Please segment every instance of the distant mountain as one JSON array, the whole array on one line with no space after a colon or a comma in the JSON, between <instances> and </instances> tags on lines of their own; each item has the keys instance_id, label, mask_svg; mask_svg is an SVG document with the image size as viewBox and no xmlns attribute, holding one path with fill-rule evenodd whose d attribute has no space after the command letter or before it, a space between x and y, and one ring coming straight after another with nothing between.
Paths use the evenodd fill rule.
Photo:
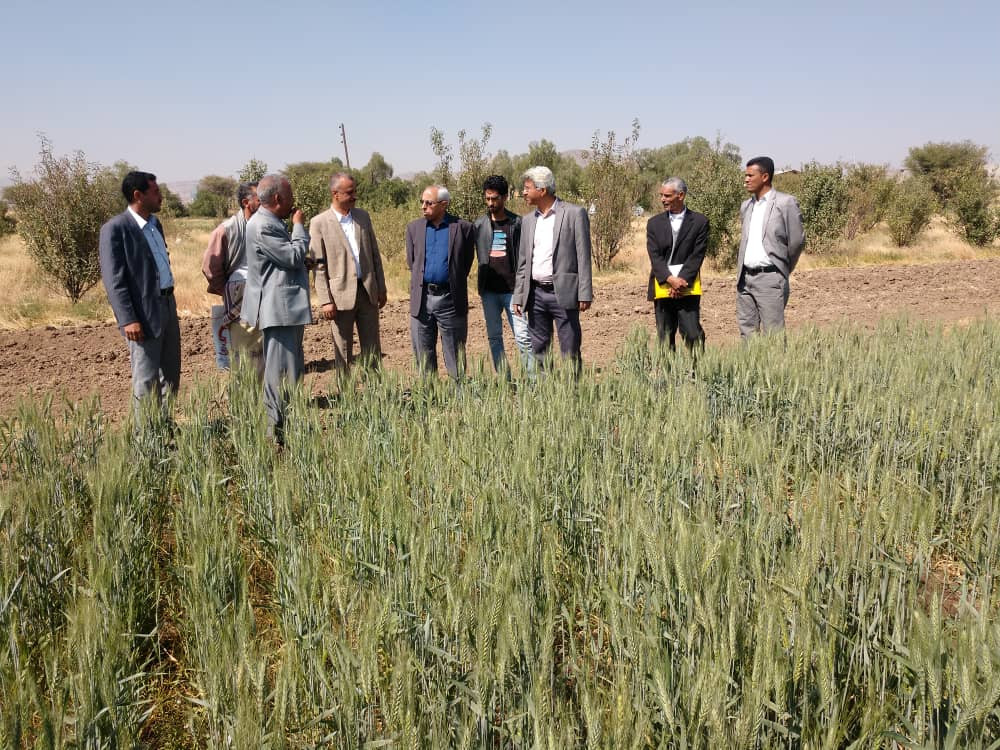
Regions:
<instances>
[{"instance_id":1,"label":"distant mountain","mask_svg":"<svg viewBox=\"0 0 1000 750\"><path fill-rule=\"evenodd\" d=\"M173 181L161 183L178 195L185 205L189 204L194 198L200 180L171 180Z\"/></svg>"}]
</instances>

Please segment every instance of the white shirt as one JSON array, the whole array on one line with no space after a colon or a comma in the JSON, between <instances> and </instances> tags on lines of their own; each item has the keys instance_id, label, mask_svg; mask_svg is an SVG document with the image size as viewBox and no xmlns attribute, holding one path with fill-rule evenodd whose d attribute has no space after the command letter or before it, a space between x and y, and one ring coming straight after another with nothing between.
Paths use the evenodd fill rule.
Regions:
<instances>
[{"instance_id":1,"label":"white shirt","mask_svg":"<svg viewBox=\"0 0 1000 750\"><path fill-rule=\"evenodd\" d=\"M355 223L350 213L343 215L335 208L331 208L338 218L340 226L344 233L348 241L352 254L354 258L356 274L359 280L362 276L360 262L360 252L358 243Z\"/></svg>"},{"instance_id":2,"label":"white shirt","mask_svg":"<svg viewBox=\"0 0 1000 750\"><path fill-rule=\"evenodd\" d=\"M536 219L532 255L532 264L531 275L533 280L542 283L552 283L553 275L555 209L556 203L554 203L544 215L536 208L535 215Z\"/></svg>"},{"instance_id":3,"label":"white shirt","mask_svg":"<svg viewBox=\"0 0 1000 750\"><path fill-rule=\"evenodd\" d=\"M151 249L157 268L159 284L161 289L166 289L174 286L174 280L170 266L167 249L163 237L153 224L142 217L129 206L128 211L136 222Z\"/></svg>"},{"instance_id":4,"label":"white shirt","mask_svg":"<svg viewBox=\"0 0 1000 750\"><path fill-rule=\"evenodd\" d=\"M749 268L758 268L774 264L763 247L764 223L770 200L773 195L773 188L759 198L753 199L751 216L746 249L745 249L743 265Z\"/></svg>"},{"instance_id":5,"label":"white shirt","mask_svg":"<svg viewBox=\"0 0 1000 750\"><path fill-rule=\"evenodd\" d=\"M672 231L673 241L676 242L677 236L683 222L683 220L686 214L686 207L679 213L670 213L669 218Z\"/></svg>"}]
</instances>

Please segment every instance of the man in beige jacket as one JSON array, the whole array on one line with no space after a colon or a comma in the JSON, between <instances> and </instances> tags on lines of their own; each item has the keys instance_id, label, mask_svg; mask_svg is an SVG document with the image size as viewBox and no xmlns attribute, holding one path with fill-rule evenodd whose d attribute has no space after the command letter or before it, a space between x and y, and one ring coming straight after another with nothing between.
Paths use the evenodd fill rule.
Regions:
<instances>
[{"instance_id":1,"label":"man in beige jacket","mask_svg":"<svg viewBox=\"0 0 1000 750\"><path fill-rule=\"evenodd\" d=\"M345 372L354 359L353 336L356 325L362 360L376 367L380 359L379 311L387 302L387 293L381 256L368 212L356 208L356 182L348 173L336 173L330 180L331 208L316 216L310 224L310 253L316 262L315 286L323 317L331 322L334 347L334 365L340 371Z\"/></svg>"}]
</instances>

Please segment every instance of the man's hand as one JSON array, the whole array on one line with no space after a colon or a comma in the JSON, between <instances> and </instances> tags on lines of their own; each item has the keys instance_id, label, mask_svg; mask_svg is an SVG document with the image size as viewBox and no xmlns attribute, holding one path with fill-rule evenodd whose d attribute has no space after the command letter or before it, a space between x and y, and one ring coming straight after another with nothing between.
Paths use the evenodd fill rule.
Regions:
<instances>
[{"instance_id":1,"label":"man's hand","mask_svg":"<svg viewBox=\"0 0 1000 750\"><path fill-rule=\"evenodd\" d=\"M378 297L377 303L380 310L387 304L387 296L386 292L381 292Z\"/></svg>"},{"instance_id":2,"label":"man's hand","mask_svg":"<svg viewBox=\"0 0 1000 750\"><path fill-rule=\"evenodd\" d=\"M142 328L141 323L137 322L133 322L124 326L122 330L127 340L137 342L144 342L144 334Z\"/></svg>"},{"instance_id":3,"label":"man's hand","mask_svg":"<svg viewBox=\"0 0 1000 750\"><path fill-rule=\"evenodd\" d=\"M580 312L584 312L588 310L591 306L591 301L579 301L578 306Z\"/></svg>"},{"instance_id":4,"label":"man's hand","mask_svg":"<svg viewBox=\"0 0 1000 750\"><path fill-rule=\"evenodd\" d=\"M300 225L304 223L304 215L301 209L296 209L292 216L292 220L293 224L300 224Z\"/></svg>"},{"instance_id":5,"label":"man's hand","mask_svg":"<svg viewBox=\"0 0 1000 750\"><path fill-rule=\"evenodd\" d=\"M522 310L520 305L516 303L513 306L513 310L515 315L519 317L522 317Z\"/></svg>"},{"instance_id":6,"label":"man's hand","mask_svg":"<svg viewBox=\"0 0 1000 750\"><path fill-rule=\"evenodd\" d=\"M337 310L335 305L333 302L322 305L321 309L324 319L329 320L334 320Z\"/></svg>"},{"instance_id":7,"label":"man's hand","mask_svg":"<svg viewBox=\"0 0 1000 750\"><path fill-rule=\"evenodd\" d=\"M674 298L678 298L682 296L684 291L689 285L683 278L676 276L669 276L667 279L667 283L670 288L670 297Z\"/></svg>"}]
</instances>

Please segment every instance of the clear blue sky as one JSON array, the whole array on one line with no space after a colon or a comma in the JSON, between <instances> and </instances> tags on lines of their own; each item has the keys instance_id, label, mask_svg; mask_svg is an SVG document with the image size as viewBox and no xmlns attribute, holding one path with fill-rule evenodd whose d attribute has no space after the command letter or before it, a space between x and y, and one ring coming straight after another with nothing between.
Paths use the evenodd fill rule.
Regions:
<instances>
[{"instance_id":1,"label":"clear blue sky","mask_svg":"<svg viewBox=\"0 0 1000 750\"><path fill-rule=\"evenodd\" d=\"M735 142L745 157L768 153L783 167L815 159L900 163L910 146L934 140L971 140L989 147L994 162L1000 162L1000 1L986 0L939 3L880 0L663 3L659 2L492 3L408 2L196 3L184 0L156 3L6 1L0 15L4 76L0 95L0 180L10 165L29 171L39 151L36 132L45 131L60 154L82 149L90 159L107 164L122 158L156 174L165 182L234 173L253 155L277 169L289 162L343 156L337 126L346 124L353 166L361 166L376 149L401 173L430 168L434 160L427 139L431 125L443 129L452 140L460 127L475 133L486 120L495 126L489 150L525 151L529 141L548 138L561 150L588 147L595 128L627 133L633 116L641 121L640 146L654 147L699 134Z\"/></svg>"}]
</instances>

